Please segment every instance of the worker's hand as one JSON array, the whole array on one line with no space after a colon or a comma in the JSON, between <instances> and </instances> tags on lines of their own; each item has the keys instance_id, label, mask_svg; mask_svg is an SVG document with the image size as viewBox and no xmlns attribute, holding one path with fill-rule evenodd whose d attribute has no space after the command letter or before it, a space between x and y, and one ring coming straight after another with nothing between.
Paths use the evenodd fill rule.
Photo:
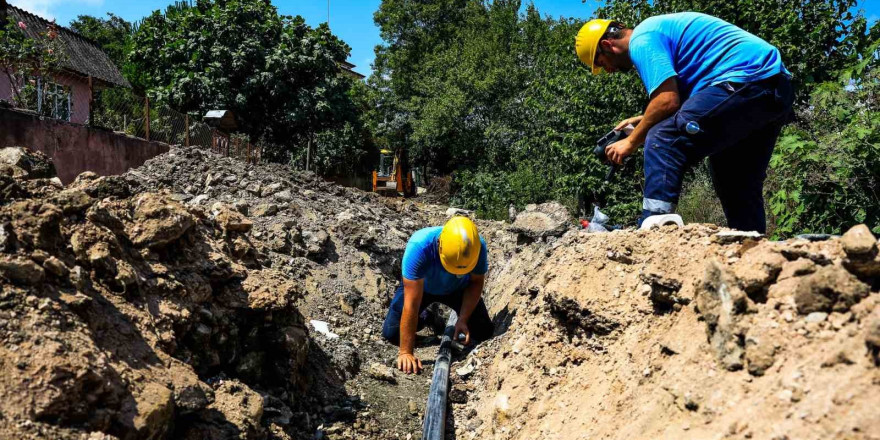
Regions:
<instances>
[{"instance_id":1,"label":"worker's hand","mask_svg":"<svg viewBox=\"0 0 880 440\"><path fill-rule=\"evenodd\" d=\"M605 150L605 154L610 161L615 164L618 165L622 164L624 158L632 154L636 150L637 146L628 138L624 138L624 139L607 146Z\"/></svg>"},{"instance_id":2,"label":"worker's hand","mask_svg":"<svg viewBox=\"0 0 880 440\"><path fill-rule=\"evenodd\" d=\"M623 130L627 125L631 124L635 127L640 123L644 116L640 115L635 117L627 118L616 125L615 130Z\"/></svg>"},{"instance_id":3,"label":"worker's hand","mask_svg":"<svg viewBox=\"0 0 880 440\"><path fill-rule=\"evenodd\" d=\"M470 332L468 327L467 322L461 319L458 319L455 325L454 334L453 333L455 341L461 342L465 345L468 345L470 342ZM463 341L460 340L459 337L460 334L464 334L465 336Z\"/></svg>"},{"instance_id":4,"label":"worker's hand","mask_svg":"<svg viewBox=\"0 0 880 440\"><path fill-rule=\"evenodd\" d=\"M409 374L418 374L423 367L420 359L416 358L413 354L409 353L398 353L397 365L398 369L403 372Z\"/></svg>"}]
</instances>

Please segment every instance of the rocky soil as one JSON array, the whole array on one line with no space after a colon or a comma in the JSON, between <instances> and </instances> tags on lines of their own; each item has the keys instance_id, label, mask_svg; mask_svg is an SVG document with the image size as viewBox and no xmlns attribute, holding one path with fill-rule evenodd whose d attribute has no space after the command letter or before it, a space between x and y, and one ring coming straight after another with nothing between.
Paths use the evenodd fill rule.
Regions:
<instances>
[{"instance_id":1,"label":"rocky soil","mask_svg":"<svg viewBox=\"0 0 880 440\"><path fill-rule=\"evenodd\" d=\"M86 173L66 188L52 178L51 164L41 155L0 150L0 438L119 439L418 439L437 340L431 331L422 331L417 352L428 368L421 376L404 376L391 369L397 348L380 341L381 323L397 281L406 240L417 228L441 224L457 210L350 190L277 166L253 166L197 150L175 149L122 176L100 177ZM577 231L561 204L530 206L513 223L477 222L490 247L490 275L485 296L497 326L497 337L465 354L454 364L448 438L551 439L615 438L880 438L880 303L878 243L867 228L858 226L841 238L817 243L746 238L706 225L593 234Z\"/></svg>"},{"instance_id":2,"label":"rocky soil","mask_svg":"<svg viewBox=\"0 0 880 440\"><path fill-rule=\"evenodd\" d=\"M494 266L487 294L493 312L508 330L454 365L453 401L457 438L526 439L682 439L880 439L880 340L880 297L877 293L880 264L876 240L864 225L855 227L840 239L814 243L803 240L776 242L750 239L706 225L688 225L682 229L670 227L648 231L618 231L602 234L569 231L558 241L517 248L503 264Z\"/></svg>"}]
</instances>

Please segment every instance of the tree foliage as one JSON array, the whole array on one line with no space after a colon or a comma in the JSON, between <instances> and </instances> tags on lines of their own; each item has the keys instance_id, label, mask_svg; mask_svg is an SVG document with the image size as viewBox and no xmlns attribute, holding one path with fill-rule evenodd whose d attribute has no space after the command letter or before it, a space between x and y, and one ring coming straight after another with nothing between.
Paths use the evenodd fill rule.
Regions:
<instances>
[{"instance_id":1,"label":"tree foliage","mask_svg":"<svg viewBox=\"0 0 880 440\"><path fill-rule=\"evenodd\" d=\"M125 62L127 54L130 49L129 45L131 40L132 24L120 17L112 13L107 13L107 18L96 17L87 15L80 15L68 25L71 30L97 43L117 66L122 67Z\"/></svg>"},{"instance_id":2,"label":"tree foliage","mask_svg":"<svg viewBox=\"0 0 880 440\"><path fill-rule=\"evenodd\" d=\"M774 236L783 237L799 232L840 233L859 223L864 223L880 234L880 67L874 66L865 71L858 81L842 80L829 81L816 87L805 106L800 109L799 121L787 129L779 141L771 161L770 169L769 204L775 227Z\"/></svg>"},{"instance_id":3,"label":"tree foliage","mask_svg":"<svg viewBox=\"0 0 880 440\"><path fill-rule=\"evenodd\" d=\"M195 4L179 3L168 7L164 12L156 11L142 21L133 35L125 73L135 87L149 92L152 98L187 112L202 112L212 109L232 109L238 120L240 129L253 139L264 144L264 151L271 160L286 161L304 157L307 145L316 144L320 173L354 166L369 147L352 94L352 80L340 74L339 63L346 61L350 48L330 32L325 23L314 28L307 25L302 17L281 16L270 2L259 0L199 0ZM346 154L338 157L337 152L345 150Z\"/></svg>"},{"instance_id":4,"label":"tree foliage","mask_svg":"<svg viewBox=\"0 0 880 440\"><path fill-rule=\"evenodd\" d=\"M606 205L616 222L631 223L639 214L642 178L641 157L634 157L612 183L602 183L606 168L590 154L596 140L622 119L642 112L648 99L636 74L593 76L580 64L573 50L574 35L587 19L543 19L534 5L523 6L519 0L460 0L422 1L384 0L374 17L386 43L377 48L376 70L369 83L383 104L368 118L389 124L376 123L407 143L413 163L439 174L453 174L454 202L496 218L505 217L509 204L520 205L556 199L574 206L579 199L583 209L594 203ZM864 53L880 34L880 26L869 27L864 15L853 11L857 0L608 0L596 11L595 16L613 18L634 26L652 15L687 10L703 11L731 22L777 45L795 78L801 107L815 101L815 86L835 80L843 69L865 63ZM791 230L803 230L814 218Z\"/></svg>"}]
</instances>

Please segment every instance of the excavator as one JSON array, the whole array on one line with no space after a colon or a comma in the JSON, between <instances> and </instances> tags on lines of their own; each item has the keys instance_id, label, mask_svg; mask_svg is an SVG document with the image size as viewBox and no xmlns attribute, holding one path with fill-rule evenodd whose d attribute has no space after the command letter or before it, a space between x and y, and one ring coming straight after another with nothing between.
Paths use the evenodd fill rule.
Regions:
<instances>
[{"instance_id":1,"label":"excavator","mask_svg":"<svg viewBox=\"0 0 880 440\"><path fill-rule=\"evenodd\" d=\"M380 150L380 159L378 169L372 172L372 188L374 192L389 196L396 196L401 195L405 197L416 195L416 190L414 182L413 173L408 166L408 162L406 153L406 149L401 148L395 151L384 149Z\"/></svg>"}]
</instances>

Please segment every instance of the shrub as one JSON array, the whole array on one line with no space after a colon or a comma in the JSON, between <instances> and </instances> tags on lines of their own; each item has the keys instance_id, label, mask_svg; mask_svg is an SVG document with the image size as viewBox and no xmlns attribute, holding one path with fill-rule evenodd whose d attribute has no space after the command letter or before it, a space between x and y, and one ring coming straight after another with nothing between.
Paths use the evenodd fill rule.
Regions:
<instances>
[{"instance_id":1,"label":"shrub","mask_svg":"<svg viewBox=\"0 0 880 440\"><path fill-rule=\"evenodd\" d=\"M876 233L880 233L880 67L867 70L859 81L841 81L824 83L815 89L809 99L809 104L799 112L799 122L785 130L778 143L771 161L767 188L772 188L768 201L775 228L774 237L787 237L800 232L822 233L840 233L857 224L865 223Z\"/></svg>"}]
</instances>

